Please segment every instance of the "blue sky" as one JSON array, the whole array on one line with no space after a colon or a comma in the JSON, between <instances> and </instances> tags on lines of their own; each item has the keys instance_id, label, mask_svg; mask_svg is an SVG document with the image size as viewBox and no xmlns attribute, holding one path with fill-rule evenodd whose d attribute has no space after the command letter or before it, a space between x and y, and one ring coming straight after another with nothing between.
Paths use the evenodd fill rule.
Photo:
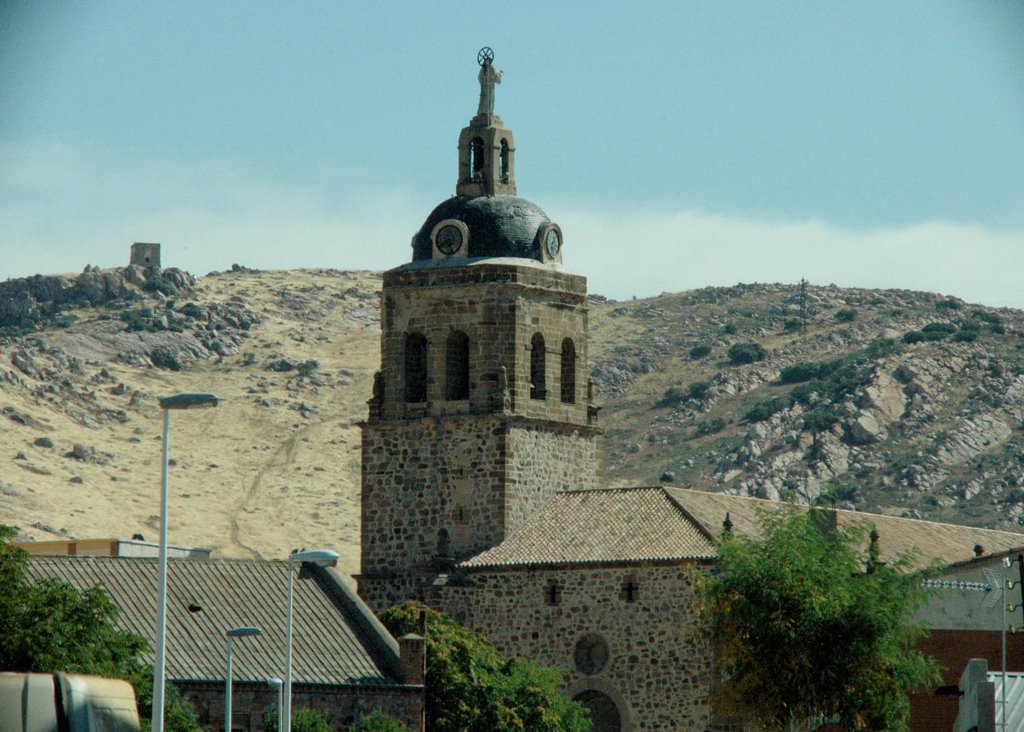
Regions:
<instances>
[{"instance_id":1,"label":"blue sky","mask_svg":"<svg viewBox=\"0 0 1024 732\"><path fill-rule=\"evenodd\" d=\"M263 268L389 268L410 259L409 239L435 205L455 192L457 136L477 107L476 51L489 44L504 75L495 109L516 134L518 193L540 204L566 233L566 267L589 276L591 291L619 298L740 282L773 281L933 290L992 305L1024 305L1024 2L896 2L466 2L86 2L0 0L0 278L124 264L132 241L160 241L165 262L199 274L240 264Z\"/></svg>"}]
</instances>

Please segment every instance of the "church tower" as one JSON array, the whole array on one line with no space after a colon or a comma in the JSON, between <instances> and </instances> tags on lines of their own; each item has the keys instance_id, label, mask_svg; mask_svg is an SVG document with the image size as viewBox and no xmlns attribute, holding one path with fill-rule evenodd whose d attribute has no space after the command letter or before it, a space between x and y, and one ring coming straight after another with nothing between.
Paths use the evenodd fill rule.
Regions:
<instances>
[{"instance_id":1,"label":"church tower","mask_svg":"<svg viewBox=\"0 0 1024 732\"><path fill-rule=\"evenodd\" d=\"M562 231L536 204L516 196L514 139L494 110L494 92L502 73L493 67L493 53L485 47L478 56L480 96L477 112L460 134L456 195L438 204L412 239L412 261L383 274L381 360L362 438L361 593L375 610L422 594L422 589L459 562L503 541L559 490L597 488L602 480L602 440L588 377L586 279L562 270Z\"/></svg>"}]
</instances>

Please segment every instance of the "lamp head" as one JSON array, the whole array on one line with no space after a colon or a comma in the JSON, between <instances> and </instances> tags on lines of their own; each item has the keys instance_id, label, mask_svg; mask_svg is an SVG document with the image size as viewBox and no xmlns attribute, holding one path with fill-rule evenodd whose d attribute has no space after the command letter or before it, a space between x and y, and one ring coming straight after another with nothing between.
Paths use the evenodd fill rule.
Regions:
<instances>
[{"instance_id":1,"label":"lamp head","mask_svg":"<svg viewBox=\"0 0 1024 732\"><path fill-rule=\"evenodd\" d=\"M176 409L211 408L218 406L219 398L214 394L206 392L185 392L166 397L159 398L160 407L165 410Z\"/></svg>"},{"instance_id":2,"label":"lamp head","mask_svg":"<svg viewBox=\"0 0 1024 732\"><path fill-rule=\"evenodd\" d=\"M328 550L310 550L292 553L288 558L288 562L306 562L326 567L335 565L339 557L339 553Z\"/></svg>"},{"instance_id":3,"label":"lamp head","mask_svg":"<svg viewBox=\"0 0 1024 732\"><path fill-rule=\"evenodd\" d=\"M259 627L245 626L230 629L226 631L226 635L231 638L253 636L259 636L262 632Z\"/></svg>"}]
</instances>

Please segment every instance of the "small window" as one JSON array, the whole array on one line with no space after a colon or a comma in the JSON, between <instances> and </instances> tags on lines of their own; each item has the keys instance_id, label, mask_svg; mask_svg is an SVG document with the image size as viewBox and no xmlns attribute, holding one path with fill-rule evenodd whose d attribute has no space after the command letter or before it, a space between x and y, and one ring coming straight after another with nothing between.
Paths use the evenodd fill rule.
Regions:
<instances>
[{"instance_id":1,"label":"small window","mask_svg":"<svg viewBox=\"0 0 1024 732\"><path fill-rule=\"evenodd\" d=\"M450 335L447 342L446 365L446 400L465 400L469 398L469 338L464 332L458 331Z\"/></svg>"},{"instance_id":2,"label":"small window","mask_svg":"<svg viewBox=\"0 0 1024 732\"><path fill-rule=\"evenodd\" d=\"M550 582L545 591L545 600L547 605L554 606L561 604L562 595L562 591L559 585L555 582Z\"/></svg>"},{"instance_id":3,"label":"small window","mask_svg":"<svg viewBox=\"0 0 1024 732\"><path fill-rule=\"evenodd\" d=\"M426 401L427 383L427 340L422 334L413 333L406 335L405 350L405 402L420 403Z\"/></svg>"},{"instance_id":4,"label":"small window","mask_svg":"<svg viewBox=\"0 0 1024 732\"><path fill-rule=\"evenodd\" d=\"M624 579L619 597L627 603L633 603L637 601L639 596L639 588L634 575L629 575Z\"/></svg>"},{"instance_id":5,"label":"small window","mask_svg":"<svg viewBox=\"0 0 1024 732\"><path fill-rule=\"evenodd\" d=\"M536 333L531 340L530 387L530 397L533 399L542 400L546 399L545 360L545 342L543 337L540 333Z\"/></svg>"},{"instance_id":6,"label":"small window","mask_svg":"<svg viewBox=\"0 0 1024 732\"><path fill-rule=\"evenodd\" d=\"M561 364L561 400L563 403L572 404L576 401L575 395L576 389L576 355L574 343L571 339L567 338L562 341Z\"/></svg>"}]
</instances>

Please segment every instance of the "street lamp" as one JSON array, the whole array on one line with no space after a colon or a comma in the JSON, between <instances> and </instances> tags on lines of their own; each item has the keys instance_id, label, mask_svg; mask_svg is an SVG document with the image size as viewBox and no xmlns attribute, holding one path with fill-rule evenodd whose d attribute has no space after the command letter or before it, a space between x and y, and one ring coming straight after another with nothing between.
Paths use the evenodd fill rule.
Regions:
<instances>
[{"instance_id":1,"label":"street lamp","mask_svg":"<svg viewBox=\"0 0 1024 732\"><path fill-rule=\"evenodd\" d=\"M277 726L278 732L282 732L283 728L283 711L282 707L283 687L283 682L279 677L267 678L267 684L276 690L277 694Z\"/></svg>"},{"instance_id":2,"label":"street lamp","mask_svg":"<svg viewBox=\"0 0 1024 732\"><path fill-rule=\"evenodd\" d=\"M289 557L287 566L288 576L286 651L286 668L284 684L283 732L291 732L291 703L292 667L293 611L293 596L294 574L292 570L292 564L296 562L306 562L320 566L331 566L335 564L339 556L337 552L326 550L312 550L292 553Z\"/></svg>"},{"instance_id":3,"label":"street lamp","mask_svg":"<svg viewBox=\"0 0 1024 732\"><path fill-rule=\"evenodd\" d=\"M232 642L234 638L257 636L261 635L261 629L257 627L244 626L230 629L226 632L227 638L227 661L226 678L225 701L225 724L224 728L225 732L231 732L232 706Z\"/></svg>"},{"instance_id":4,"label":"street lamp","mask_svg":"<svg viewBox=\"0 0 1024 732\"><path fill-rule=\"evenodd\" d=\"M168 479L169 433L170 410L217 407L220 398L211 393L180 393L159 399L160 406L163 411L163 447L160 539L159 543L157 620L152 713L151 732L163 732L164 722L164 699L166 640L167 549Z\"/></svg>"}]
</instances>

